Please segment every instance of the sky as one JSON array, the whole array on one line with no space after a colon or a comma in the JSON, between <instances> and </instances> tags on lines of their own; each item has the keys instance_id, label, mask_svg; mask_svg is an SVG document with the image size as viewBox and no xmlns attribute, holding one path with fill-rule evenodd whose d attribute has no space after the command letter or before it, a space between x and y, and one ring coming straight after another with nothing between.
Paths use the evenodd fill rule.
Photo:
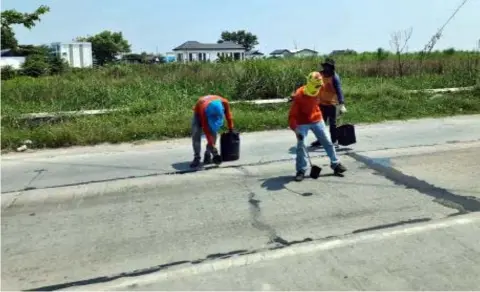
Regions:
<instances>
[{"instance_id":1,"label":"sky","mask_svg":"<svg viewBox=\"0 0 480 292\"><path fill-rule=\"evenodd\" d=\"M246 30L258 36L259 45L255 48L266 54L276 49L295 49L308 48L317 50L322 54L341 49L352 49L358 51L373 51L380 47L391 51L390 41L392 32L413 29L408 48L409 52L421 50L461 3L462 0L299 0L292 1L266 0L182 0L175 1L153 0L19 0L2 0L2 10L13 9L22 12L32 12L42 4L49 6L51 10L43 16L41 22L31 30L18 26L13 27L20 44L48 44L52 42L69 42L80 36L94 35L104 30L121 31L126 39L131 43L133 52L165 53L171 52L173 48L189 40L207 43L216 43L222 31ZM480 40L480 0L468 0L455 17L443 31L443 36L437 43L434 49L456 48L469 50L476 49Z\"/></svg>"}]
</instances>

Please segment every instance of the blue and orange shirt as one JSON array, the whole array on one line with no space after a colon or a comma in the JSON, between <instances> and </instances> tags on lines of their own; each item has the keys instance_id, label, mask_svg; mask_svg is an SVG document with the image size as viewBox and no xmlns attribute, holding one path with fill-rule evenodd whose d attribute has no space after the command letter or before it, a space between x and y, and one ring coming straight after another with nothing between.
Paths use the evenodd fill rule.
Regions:
<instances>
[{"instance_id":1,"label":"blue and orange shirt","mask_svg":"<svg viewBox=\"0 0 480 292\"><path fill-rule=\"evenodd\" d=\"M215 143L210 127L207 113L207 109L213 102L220 101L224 109L225 117L227 121L228 127L231 131L233 128L233 118L231 110L229 104L228 100L220 96L214 95L206 95L208 96L203 96L199 98L194 108L194 113L198 116L202 129L205 134L207 141L208 145L214 145Z\"/></svg>"},{"instance_id":2,"label":"blue and orange shirt","mask_svg":"<svg viewBox=\"0 0 480 292\"><path fill-rule=\"evenodd\" d=\"M320 105L335 105L344 103L344 98L343 93L341 87L340 77L336 73L331 77L327 77L323 76L323 82L324 84L320 92Z\"/></svg>"}]
</instances>

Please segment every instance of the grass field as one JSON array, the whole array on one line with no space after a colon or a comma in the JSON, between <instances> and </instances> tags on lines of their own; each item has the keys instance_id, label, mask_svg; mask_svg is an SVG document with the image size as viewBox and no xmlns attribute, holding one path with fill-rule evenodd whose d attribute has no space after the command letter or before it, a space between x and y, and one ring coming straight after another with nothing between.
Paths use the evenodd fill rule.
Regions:
<instances>
[{"instance_id":1,"label":"grass field","mask_svg":"<svg viewBox=\"0 0 480 292\"><path fill-rule=\"evenodd\" d=\"M215 64L116 65L99 69L75 70L64 75L35 78L22 77L2 82L2 150L17 147L25 139L33 140L34 147L58 147L74 145L86 145L104 142L121 142L145 139L163 139L189 135L192 110L195 100L206 93L220 94L232 100L247 100L284 97L291 92L296 82L303 81L307 73L318 68L319 59L297 59L293 60L268 60ZM376 122L385 120L476 113L480 113L480 90L441 95L407 93L405 89L421 89L470 86L480 84L480 58L478 53L455 52L433 54L421 63L415 54L403 56L401 77L395 56L379 57L374 53L337 58L338 71L341 76L349 111L344 120L350 122ZM237 130L245 131L286 128L288 104L262 105L235 104L233 108ZM66 120L61 122L29 125L17 118L21 113L98 109L105 108L129 108L129 112L90 117L84 117Z\"/></svg>"}]
</instances>

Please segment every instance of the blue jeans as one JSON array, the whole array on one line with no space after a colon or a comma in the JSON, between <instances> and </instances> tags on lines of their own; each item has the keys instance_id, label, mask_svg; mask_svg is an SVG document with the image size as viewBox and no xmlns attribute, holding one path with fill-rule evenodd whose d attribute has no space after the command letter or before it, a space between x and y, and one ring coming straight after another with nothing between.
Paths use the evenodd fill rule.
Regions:
<instances>
[{"instance_id":1,"label":"blue jeans","mask_svg":"<svg viewBox=\"0 0 480 292\"><path fill-rule=\"evenodd\" d=\"M336 154L336 152L331 140L326 131L328 131L323 120L319 122L310 124L298 125L295 132L303 136L303 140L297 140L296 155L296 171L307 171L307 150L304 142L309 130L313 132L317 139L322 145L326 152L330 160L331 167L333 167L340 162Z\"/></svg>"},{"instance_id":2,"label":"blue jeans","mask_svg":"<svg viewBox=\"0 0 480 292\"><path fill-rule=\"evenodd\" d=\"M200 159L201 151L201 142L203 131L199 118L194 114L192 121L191 127L192 131L192 145L194 153L194 158L196 159ZM211 154L211 152L212 148L207 145L206 150L206 154ZM212 135L214 139L214 140L216 144L217 137L217 133L212 131Z\"/></svg>"}]
</instances>

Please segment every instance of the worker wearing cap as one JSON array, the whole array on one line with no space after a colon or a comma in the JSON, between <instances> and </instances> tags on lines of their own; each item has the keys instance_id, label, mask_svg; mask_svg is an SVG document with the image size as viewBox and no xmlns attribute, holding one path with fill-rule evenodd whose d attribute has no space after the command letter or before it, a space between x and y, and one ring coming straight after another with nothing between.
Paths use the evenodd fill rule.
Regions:
<instances>
[{"instance_id":1,"label":"worker wearing cap","mask_svg":"<svg viewBox=\"0 0 480 292\"><path fill-rule=\"evenodd\" d=\"M233 132L233 119L228 100L218 95L208 95L199 98L194 108L194 116L192 122L192 143L194 154L194 159L190 166L193 168L197 168L200 164L201 143L202 131L205 135L207 140L206 150L204 156L204 164L209 164L213 162L218 165L221 163L221 157L216 147L215 146L218 132L224 124L224 117L226 118L229 130Z\"/></svg>"},{"instance_id":2,"label":"worker wearing cap","mask_svg":"<svg viewBox=\"0 0 480 292\"><path fill-rule=\"evenodd\" d=\"M336 121L338 116L347 112L344 102L344 98L339 75L335 71L335 61L328 57L325 62L321 63L322 69L321 73L323 77L323 86L320 95L320 108L325 123L329 123L330 136L333 144L338 147L336 128L337 128ZM316 141L311 144L312 147L317 147L321 146L320 141Z\"/></svg>"},{"instance_id":3,"label":"worker wearing cap","mask_svg":"<svg viewBox=\"0 0 480 292\"><path fill-rule=\"evenodd\" d=\"M326 127L319 106L319 96L323 83L323 76L318 72L312 72L308 75L306 85L299 87L292 96L292 102L289 114L289 126L296 134L297 139L296 158L296 172L295 181L303 181L307 167L307 155L304 140L310 129L324 148L330 160L330 165L336 175L345 172L346 168L341 164L334 147L330 139L326 133Z\"/></svg>"}]
</instances>

